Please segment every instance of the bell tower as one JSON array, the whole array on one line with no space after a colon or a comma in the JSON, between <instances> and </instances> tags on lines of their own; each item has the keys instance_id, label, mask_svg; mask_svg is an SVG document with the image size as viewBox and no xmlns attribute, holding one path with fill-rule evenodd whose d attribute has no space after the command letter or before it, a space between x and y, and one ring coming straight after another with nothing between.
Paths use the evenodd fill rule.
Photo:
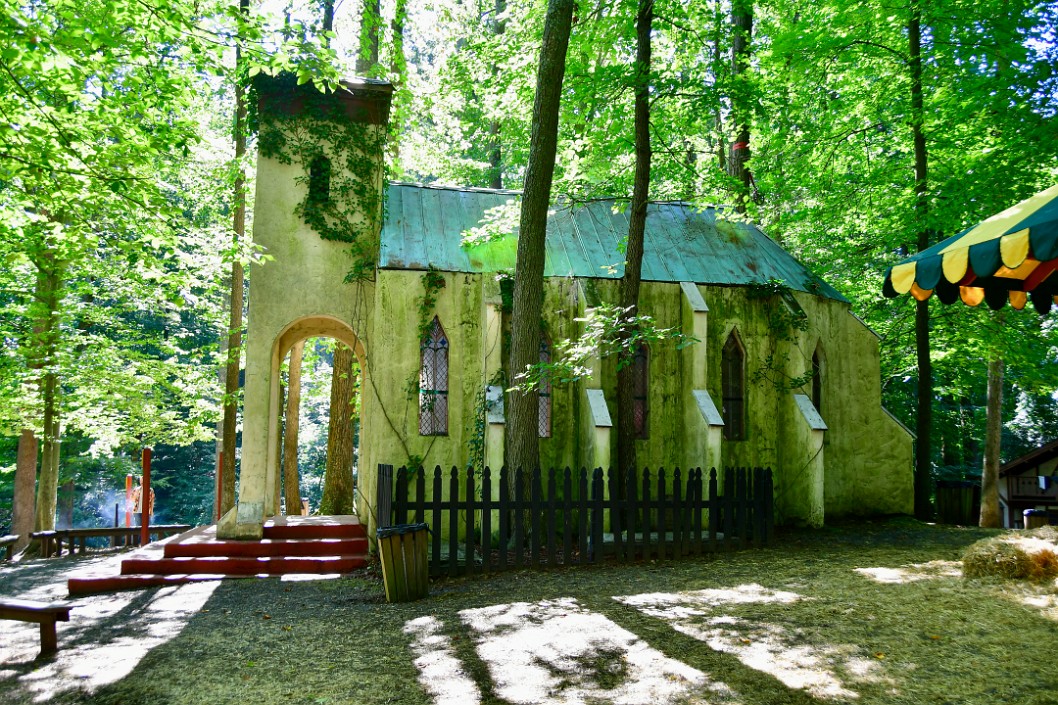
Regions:
<instances>
[{"instance_id":1,"label":"bell tower","mask_svg":"<svg viewBox=\"0 0 1058 705\"><path fill-rule=\"evenodd\" d=\"M249 280L242 448L237 504L218 523L218 537L260 539L265 518L279 513L280 365L297 342L317 336L332 337L352 348L363 370L367 370L368 352L362 342L369 328L383 208L384 156L392 88L388 82L363 80L342 81L334 92L325 93L310 83L298 85L293 75L260 78L255 82L259 135L253 231L253 241L265 257L251 266Z\"/></svg>"}]
</instances>

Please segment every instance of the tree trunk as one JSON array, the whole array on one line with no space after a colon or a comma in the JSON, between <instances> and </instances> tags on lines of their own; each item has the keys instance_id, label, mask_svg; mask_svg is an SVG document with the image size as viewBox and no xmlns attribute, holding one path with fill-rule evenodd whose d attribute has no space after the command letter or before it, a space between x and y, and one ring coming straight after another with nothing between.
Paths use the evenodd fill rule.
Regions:
<instances>
[{"instance_id":1,"label":"tree trunk","mask_svg":"<svg viewBox=\"0 0 1058 705\"><path fill-rule=\"evenodd\" d=\"M23 550L29 543L29 534L33 531L35 502L34 497L36 482L38 451L38 443L33 429L22 429L18 443L13 504L12 532L20 537L12 549L16 552Z\"/></svg>"},{"instance_id":2,"label":"tree trunk","mask_svg":"<svg viewBox=\"0 0 1058 705\"><path fill-rule=\"evenodd\" d=\"M58 375L53 371L47 371L44 376L42 391L44 414L43 428L44 434L42 446L40 475L37 488L36 509L34 531L55 530L55 523L59 469L59 435L60 431L59 412L59 394Z\"/></svg>"},{"instance_id":3,"label":"tree trunk","mask_svg":"<svg viewBox=\"0 0 1058 705\"><path fill-rule=\"evenodd\" d=\"M914 515L923 521L933 519L932 495L932 366L930 356L929 313L928 300L916 302L916 346L918 365L918 404L916 426L917 435L914 480ZM917 0L912 3L908 28L911 81L912 132L913 136L915 183L915 212L918 230L917 247L920 252L929 246L928 211L928 157L923 129L924 117L921 46L921 10Z\"/></svg>"},{"instance_id":4,"label":"tree trunk","mask_svg":"<svg viewBox=\"0 0 1058 705\"><path fill-rule=\"evenodd\" d=\"M491 120L489 127L488 159L489 163L489 188L503 189L503 169L500 137L501 133L501 126L499 120ZM505 32L505 22L500 19L500 15L506 11L506 0L494 0L494 18L493 31L495 36L502 36ZM498 75L501 69L495 62L492 67L492 73L494 77Z\"/></svg>"},{"instance_id":5,"label":"tree trunk","mask_svg":"<svg viewBox=\"0 0 1058 705\"><path fill-rule=\"evenodd\" d=\"M334 354L330 406L330 416L326 470L320 508L320 513L326 515L353 514L353 397L355 381L353 366L354 357L352 352L345 344L337 343Z\"/></svg>"},{"instance_id":6,"label":"tree trunk","mask_svg":"<svg viewBox=\"0 0 1058 705\"><path fill-rule=\"evenodd\" d=\"M275 453L277 459L281 459L284 448L284 431L283 427L285 411L284 397L285 391L282 383L280 380L278 391L278 402L276 407L277 423L277 432L275 440ZM272 496L272 515L277 516L281 514L283 481L281 467L277 467L274 478Z\"/></svg>"},{"instance_id":7,"label":"tree trunk","mask_svg":"<svg viewBox=\"0 0 1058 705\"><path fill-rule=\"evenodd\" d=\"M393 19L390 26L392 35L392 55L390 59L390 77L394 90L393 102L402 101L399 95L407 80L407 64L404 53L404 40L405 24L407 17L407 0L396 0ZM400 140L403 131L399 119L394 121L389 133L387 146L390 152L391 169L397 169L399 164L400 148ZM394 113L399 112L399 108L394 108Z\"/></svg>"},{"instance_id":8,"label":"tree trunk","mask_svg":"<svg viewBox=\"0 0 1058 705\"><path fill-rule=\"evenodd\" d=\"M647 211L651 164L649 85L651 65L651 35L653 12L653 0L639 0L637 23L637 53L635 71L635 94L634 123L636 159L633 192L629 221L625 268L620 287L620 305L626 311L621 315L634 316L637 309L641 279L641 268L644 249L644 236ZM623 479L627 472L636 470L636 439L634 399L637 370L634 364L635 352L630 346L629 336L625 335L619 354L619 368L617 374L617 466Z\"/></svg>"},{"instance_id":9,"label":"tree trunk","mask_svg":"<svg viewBox=\"0 0 1058 705\"><path fill-rule=\"evenodd\" d=\"M364 0L361 17L360 44L356 62L356 75L367 77L378 77L379 51L379 30L381 22L381 11L380 0Z\"/></svg>"},{"instance_id":10,"label":"tree trunk","mask_svg":"<svg viewBox=\"0 0 1058 705\"><path fill-rule=\"evenodd\" d=\"M41 391L43 411L43 436L40 471L37 487L34 527L36 531L51 530L55 528L55 520L59 471L60 417L59 397L61 392L57 368L58 340L60 334L59 321L60 288L62 284L62 267L51 250L45 250L37 261L36 299L40 308L35 329L39 336L40 364L43 371Z\"/></svg>"},{"instance_id":11,"label":"tree trunk","mask_svg":"<svg viewBox=\"0 0 1058 705\"><path fill-rule=\"evenodd\" d=\"M556 152L560 100L574 4L573 0L549 0L545 21L537 78L530 147L521 207L512 313L512 331L510 369L515 378L529 366L539 362L540 324L542 312L546 225ZM511 391L507 406L506 431L506 450L509 467L529 471L539 465L538 396L535 388L525 392Z\"/></svg>"},{"instance_id":12,"label":"tree trunk","mask_svg":"<svg viewBox=\"0 0 1058 705\"><path fill-rule=\"evenodd\" d=\"M287 515L297 515L301 513L301 501L299 487L298 450L300 419L301 376L303 353L306 342L302 341L293 346L290 353L287 396L285 411L285 425L283 439L282 463Z\"/></svg>"},{"instance_id":13,"label":"tree trunk","mask_svg":"<svg viewBox=\"0 0 1058 705\"><path fill-rule=\"evenodd\" d=\"M223 461L220 515L224 514L235 505L235 480L237 423L244 298L244 274L242 265L237 258L232 262L229 328L228 334L224 405L222 449ZM241 164L246 150L246 123L247 117L246 88L241 77L242 51L238 42L236 47L235 110L234 142L235 148L235 164ZM234 186L233 240L236 250L244 238L245 230L245 172L239 167ZM245 17L249 12L249 0L239 0L240 13Z\"/></svg>"},{"instance_id":14,"label":"tree trunk","mask_svg":"<svg viewBox=\"0 0 1058 705\"><path fill-rule=\"evenodd\" d=\"M986 440L982 479L982 491L979 526L987 528L998 528L1002 526L998 489L1001 443L1003 379L1003 361L998 355L990 359L988 365L988 382L986 424Z\"/></svg>"},{"instance_id":15,"label":"tree trunk","mask_svg":"<svg viewBox=\"0 0 1058 705\"><path fill-rule=\"evenodd\" d=\"M749 88L744 78L750 67L750 62L753 16L753 0L733 0L731 14L733 34L732 41L732 117L736 132L727 164L728 174L740 183L735 198L735 208L738 213L746 213L746 203L751 194L752 186L752 176L747 164L750 157L750 128Z\"/></svg>"}]
</instances>

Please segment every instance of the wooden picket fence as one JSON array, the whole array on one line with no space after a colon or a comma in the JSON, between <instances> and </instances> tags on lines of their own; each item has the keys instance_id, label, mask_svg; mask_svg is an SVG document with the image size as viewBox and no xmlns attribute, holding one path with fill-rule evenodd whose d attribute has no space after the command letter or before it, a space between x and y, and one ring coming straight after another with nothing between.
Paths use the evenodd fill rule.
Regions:
<instances>
[{"instance_id":1,"label":"wooden picket fence","mask_svg":"<svg viewBox=\"0 0 1058 705\"><path fill-rule=\"evenodd\" d=\"M494 492L491 471L487 466L482 472L452 468L447 478L448 492L444 495L445 476L440 466L435 468L428 494L426 470L379 465L377 502L379 526L426 522L431 529L429 560L431 575L459 575L519 568L594 563L607 556L622 562L644 559L664 559L766 546L773 536L773 482L770 468L726 468L723 477L724 494L719 494L716 468L704 474L701 469L627 473L623 478L615 471L534 471L525 483L523 471L500 470L498 492Z\"/></svg>"}]
</instances>

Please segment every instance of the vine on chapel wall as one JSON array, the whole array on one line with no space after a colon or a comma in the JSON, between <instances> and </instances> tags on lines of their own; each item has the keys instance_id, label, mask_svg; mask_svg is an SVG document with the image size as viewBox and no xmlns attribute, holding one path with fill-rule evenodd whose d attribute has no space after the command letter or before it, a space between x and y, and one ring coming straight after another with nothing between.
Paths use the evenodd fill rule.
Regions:
<instances>
[{"instance_id":1,"label":"vine on chapel wall","mask_svg":"<svg viewBox=\"0 0 1058 705\"><path fill-rule=\"evenodd\" d=\"M761 284L752 284L748 286L748 298L764 301L767 308L770 350L761 366L752 373L753 380L758 383L770 383L777 391L793 391L801 388L812 380L815 374L814 369L809 369L801 376L791 376L784 370L790 355L777 353L778 342L790 342L798 349L799 334L808 331L809 321L805 312L793 296L790 287L781 280L771 278L768 282Z\"/></svg>"},{"instance_id":2,"label":"vine on chapel wall","mask_svg":"<svg viewBox=\"0 0 1058 705\"><path fill-rule=\"evenodd\" d=\"M267 93L270 108L255 115L260 153L283 164L300 166L304 173L296 182L307 187L305 197L295 206L295 212L325 240L348 243L353 261L344 282L373 280L375 265L375 239L383 218L385 189L380 189L385 167L386 130L382 126L357 122L348 116L342 103L333 96L298 86L294 75L282 75L254 85L255 93ZM318 181L309 178L315 163L317 170L326 170L326 176ZM302 106L299 111L290 111L292 105Z\"/></svg>"}]
</instances>

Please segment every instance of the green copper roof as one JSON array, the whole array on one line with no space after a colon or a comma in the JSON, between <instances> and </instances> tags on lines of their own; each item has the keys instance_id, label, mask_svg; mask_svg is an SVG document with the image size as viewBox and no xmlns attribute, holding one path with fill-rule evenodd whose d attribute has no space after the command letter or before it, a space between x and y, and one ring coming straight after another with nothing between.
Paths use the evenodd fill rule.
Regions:
<instances>
[{"instance_id":1,"label":"green copper roof","mask_svg":"<svg viewBox=\"0 0 1058 705\"><path fill-rule=\"evenodd\" d=\"M810 273L790 255L753 225L718 220L715 209L700 210L682 203L651 203L648 208L642 275L644 281L685 282L719 285L742 285L780 280L791 288L843 301L845 297ZM379 267L393 269L437 269L443 271L483 273L515 269L516 236L509 234L479 245L462 246L463 234L488 223L488 211L508 205L516 206L521 193L512 191L449 188L393 183L389 185L386 219L382 230ZM624 254L617 248L627 237L628 213L615 211L613 200L598 200L583 204L554 206L548 220L545 276L604 278L622 277ZM516 226L518 209L509 207Z\"/></svg>"}]
</instances>

